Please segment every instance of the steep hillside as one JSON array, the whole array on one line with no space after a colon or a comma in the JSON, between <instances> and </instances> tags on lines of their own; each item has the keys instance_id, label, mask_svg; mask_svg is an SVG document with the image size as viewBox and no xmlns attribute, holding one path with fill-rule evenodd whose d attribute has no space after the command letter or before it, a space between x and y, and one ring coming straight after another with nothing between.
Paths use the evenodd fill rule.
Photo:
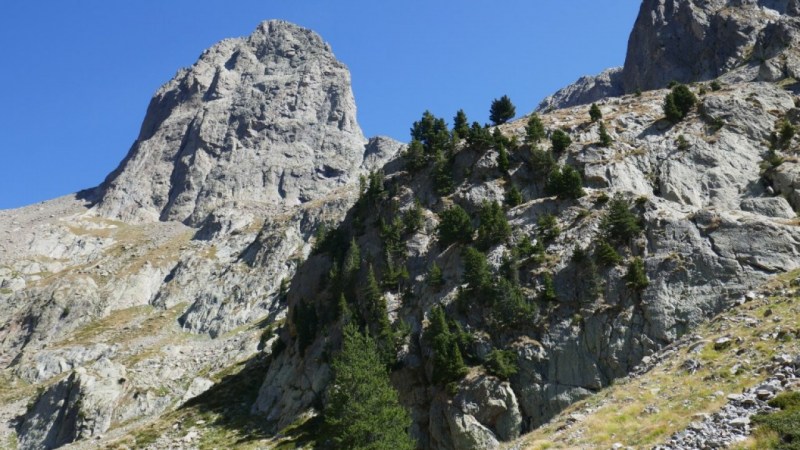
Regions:
<instances>
[{"instance_id":1,"label":"steep hillside","mask_svg":"<svg viewBox=\"0 0 800 450\"><path fill-rule=\"evenodd\" d=\"M318 35L284 21L263 22L250 37L223 41L202 54L195 66L182 70L156 93L148 109L139 137L118 169L98 188L23 208L0 212L0 228L5 236L0 243L0 362L3 395L0 433L16 435L21 448L49 448L107 433L111 429L163 413L210 387L215 372L256 354L270 334L262 330L285 317L284 290L294 271L310 251L312 235L321 224L338 223L356 199L359 175L382 165L401 145L382 138L366 141L356 122L349 73Z\"/></svg>"},{"instance_id":2,"label":"steep hillside","mask_svg":"<svg viewBox=\"0 0 800 450\"><path fill-rule=\"evenodd\" d=\"M800 163L797 156L800 101L796 94L798 7L795 1L701 1L645 0L631 38L625 67L583 79L542 103L541 114L485 127L458 114L452 124L427 112L413 125L408 146L385 138L365 139L357 124L348 72L318 35L282 21L265 22L249 37L221 41L159 90L151 101L139 137L119 167L98 188L0 214L0 384L0 446L12 448L266 448L276 446L336 447L337 429L330 423L335 361L342 356L342 331L367 334L374 379L388 376L411 420L410 434L421 448L451 449L643 446L682 448L732 443L752 430L740 408L766 386L793 388L797 335L796 286L784 286L800 268ZM719 424L715 416L743 421ZM740 398L727 395L754 386Z\"/></svg>"},{"instance_id":3,"label":"steep hillside","mask_svg":"<svg viewBox=\"0 0 800 450\"><path fill-rule=\"evenodd\" d=\"M382 283L398 347L393 375L403 401L414 411L414 433L425 448L487 448L540 425L570 404L600 391L708 318L734 305L742 295L774 274L799 268L800 233L795 213L785 198L770 194L773 170L763 171L770 136L782 119L795 113L792 93L768 83L744 83L714 91L705 87L698 108L676 126L662 119L663 90L598 102L612 143L606 148L598 144L600 123L590 123L588 106L561 110L540 117L547 130L565 129L574 142L563 151L513 143L524 141L525 120L498 127L503 136L473 129L465 143L456 143L451 157L434 156L418 170L409 170L410 155L385 167L385 184L369 186L341 229L331 250L312 257L299 269L290 289L288 322L282 334L283 348L270 365L255 408L281 428L300 418L307 408L320 406L330 374L326 354L338 345L336 301L342 291L371 334L385 336L372 316L366 278L371 266ZM427 331L437 306L443 307L469 371L467 375L437 382L437 355ZM542 157L551 154L562 167L574 167L584 175L584 195L575 199L554 197L545 189L555 172ZM442 244L442 221L451 205L458 205L468 213L475 235L461 235L454 244ZM352 239L363 261L350 289L337 287ZM610 223L612 212L628 211L639 231L617 237ZM517 373L497 375L497 351L503 351ZM404 227L405 217L418 206L423 220L418 230ZM426 280L434 263L441 269L443 282L433 286ZM508 205L509 192L516 187L523 197L519 206ZM630 274L641 260L647 281L642 283ZM454 183L450 194L441 186L441 173ZM788 170L796 164L788 157L779 170ZM499 219L490 204L502 205ZM302 323L314 319L311 330Z\"/></svg>"}]
</instances>

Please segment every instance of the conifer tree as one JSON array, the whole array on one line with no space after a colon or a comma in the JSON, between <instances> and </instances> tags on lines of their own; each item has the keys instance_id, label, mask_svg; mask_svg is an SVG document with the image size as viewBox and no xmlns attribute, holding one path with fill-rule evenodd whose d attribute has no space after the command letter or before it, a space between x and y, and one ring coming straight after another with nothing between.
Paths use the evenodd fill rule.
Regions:
<instances>
[{"instance_id":1,"label":"conifer tree","mask_svg":"<svg viewBox=\"0 0 800 450\"><path fill-rule=\"evenodd\" d=\"M497 162L498 168L501 172L506 173L508 172L510 165L508 154L504 145L500 145L498 148L498 153Z\"/></svg>"},{"instance_id":2,"label":"conifer tree","mask_svg":"<svg viewBox=\"0 0 800 450\"><path fill-rule=\"evenodd\" d=\"M551 136L551 142L554 152L560 153L567 149L572 142L570 137L562 130L555 130Z\"/></svg>"},{"instance_id":3,"label":"conifer tree","mask_svg":"<svg viewBox=\"0 0 800 450\"><path fill-rule=\"evenodd\" d=\"M498 99L493 100L490 110L490 120L496 125L504 124L514 117L516 115L516 111L515 107L508 96L505 95Z\"/></svg>"},{"instance_id":4,"label":"conifer tree","mask_svg":"<svg viewBox=\"0 0 800 450\"><path fill-rule=\"evenodd\" d=\"M469 125L467 117L462 108L456 114L454 118L453 132L458 138L463 139L467 138L469 134Z\"/></svg>"},{"instance_id":5,"label":"conifer tree","mask_svg":"<svg viewBox=\"0 0 800 450\"><path fill-rule=\"evenodd\" d=\"M397 391L391 385L387 371L382 362L374 340L360 333L354 324L347 324L344 329L341 352L335 356L332 363L333 379L328 388L328 401L324 413L325 424L336 448L363 449L390 449L413 450L416 445L408 433L412 423L410 415L400 404Z\"/></svg>"},{"instance_id":6,"label":"conifer tree","mask_svg":"<svg viewBox=\"0 0 800 450\"><path fill-rule=\"evenodd\" d=\"M373 271L372 267L370 266L368 273L363 295L364 300L365 322L370 330L372 335L376 336L377 343L382 360L388 365L393 362L394 356L394 350L390 323L387 314L387 304Z\"/></svg>"},{"instance_id":7,"label":"conifer tree","mask_svg":"<svg viewBox=\"0 0 800 450\"><path fill-rule=\"evenodd\" d=\"M425 337L433 351L433 383L441 385L445 385L449 383L454 382L465 376L467 372L467 368L464 362L462 354L458 345L458 337L451 332L447 322L444 310L438 305L431 310L430 319L430 323L425 333Z\"/></svg>"},{"instance_id":8,"label":"conifer tree","mask_svg":"<svg viewBox=\"0 0 800 450\"><path fill-rule=\"evenodd\" d=\"M611 241L619 244L623 244L641 232L641 228L635 215L631 212L629 204L623 197L618 194L612 198L609 204L609 209L601 223L601 227Z\"/></svg>"},{"instance_id":9,"label":"conifer tree","mask_svg":"<svg viewBox=\"0 0 800 450\"><path fill-rule=\"evenodd\" d=\"M530 145L536 144L546 137L546 134L544 126L539 116L534 113L529 117L528 122L526 128L526 138L525 142Z\"/></svg>"},{"instance_id":10,"label":"conifer tree","mask_svg":"<svg viewBox=\"0 0 800 450\"><path fill-rule=\"evenodd\" d=\"M495 201L491 202L486 201L482 204L480 212L480 224L478 230L477 245L483 249L487 249L494 245L504 242L510 236L511 230L506 218L505 213L499 203Z\"/></svg>"},{"instance_id":11,"label":"conifer tree","mask_svg":"<svg viewBox=\"0 0 800 450\"><path fill-rule=\"evenodd\" d=\"M600 122L599 129L600 145L603 147L609 147L613 141L612 137L608 133L604 123Z\"/></svg>"},{"instance_id":12,"label":"conifer tree","mask_svg":"<svg viewBox=\"0 0 800 450\"><path fill-rule=\"evenodd\" d=\"M628 270L625 276L625 279L631 288L636 291L643 291L649 284L649 280L647 276L642 258L634 258L629 265Z\"/></svg>"},{"instance_id":13,"label":"conifer tree","mask_svg":"<svg viewBox=\"0 0 800 450\"><path fill-rule=\"evenodd\" d=\"M593 103L591 106L589 111L591 122L596 122L602 118L602 113L600 109L597 105L598 104Z\"/></svg>"},{"instance_id":14,"label":"conifer tree","mask_svg":"<svg viewBox=\"0 0 800 450\"><path fill-rule=\"evenodd\" d=\"M441 220L438 229L439 242L441 247L444 248L455 242L467 243L472 240L473 229L470 218L466 211L458 205L455 205L443 211L440 215Z\"/></svg>"},{"instance_id":15,"label":"conifer tree","mask_svg":"<svg viewBox=\"0 0 800 450\"><path fill-rule=\"evenodd\" d=\"M515 207L523 203L523 198L521 193L519 189L513 184L506 195L506 204L510 207Z\"/></svg>"},{"instance_id":16,"label":"conifer tree","mask_svg":"<svg viewBox=\"0 0 800 450\"><path fill-rule=\"evenodd\" d=\"M491 274L486 256L481 252L472 247L467 247L464 251L462 256L464 265L463 281L468 284L468 292L479 294L487 289L491 284Z\"/></svg>"},{"instance_id":17,"label":"conifer tree","mask_svg":"<svg viewBox=\"0 0 800 450\"><path fill-rule=\"evenodd\" d=\"M444 285L444 279L441 269L435 261L430 268L428 272L427 280L429 285L433 287L439 287Z\"/></svg>"}]
</instances>

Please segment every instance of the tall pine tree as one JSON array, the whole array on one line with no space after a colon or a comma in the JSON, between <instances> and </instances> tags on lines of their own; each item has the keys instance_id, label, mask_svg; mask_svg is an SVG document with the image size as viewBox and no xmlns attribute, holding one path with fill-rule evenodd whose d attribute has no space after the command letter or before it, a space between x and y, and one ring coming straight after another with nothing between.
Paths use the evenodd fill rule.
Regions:
<instances>
[{"instance_id":1,"label":"tall pine tree","mask_svg":"<svg viewBox=\"0 0 800 450\"><path fill-rule=\"evenodd\" d=\"M353 323L345 326L341 351L332 361L333 379L328 388L328 403L325 409L325 422L336 448L361 449L396 449L411 450L416 447L408 432L412 423L409 413L400 405L397 391L391 386L387 370L382 362L375 343L371 338L360 333Z\"/></svg>"}]
</instances>

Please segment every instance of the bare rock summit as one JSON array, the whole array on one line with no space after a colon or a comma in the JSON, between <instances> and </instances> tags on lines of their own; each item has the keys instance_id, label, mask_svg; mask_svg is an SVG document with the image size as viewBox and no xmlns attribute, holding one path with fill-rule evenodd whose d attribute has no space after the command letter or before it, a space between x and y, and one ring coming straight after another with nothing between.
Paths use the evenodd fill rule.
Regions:
<instances>
[{"instance_id":1,"label":"bare rock summit","mask_svg":"<svg viewBox=\"0 0 800 450\"><path fill-rule=\"evenodd\" d=\"M99 200L96 209L101 215L129 222L173 220L197 226L212 212L223 205L239 209L290 206L316 199L351 179L363 161L366 141L356 121L356 110L347 67L335 58L328 44L311 31L283 21L268 21L260 24L250 37L224 40L205 51L193 66L180 70L174 78L159 89L151 101L138 138L120 165L99 188Z\"/></svg>"}]
</instances>

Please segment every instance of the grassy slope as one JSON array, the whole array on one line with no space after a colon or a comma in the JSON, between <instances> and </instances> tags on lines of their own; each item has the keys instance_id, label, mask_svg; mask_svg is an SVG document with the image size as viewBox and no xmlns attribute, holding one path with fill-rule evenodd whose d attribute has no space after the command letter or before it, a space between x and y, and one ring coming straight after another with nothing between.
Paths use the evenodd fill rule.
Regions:
<instances>
[{"instance_id":1,"label":"grassy slope","mask_svg":"<svg viewBox=\"0 0 800 450\"><path fill-rule=\"evenodd\" d=\"M773 356L784 353L800 354L800 289L790 286L790 281L800 276L800 270L776 278L764 288L769 296L743 305L721 314L694 331L703 339L679 349L659 363L651 371L637 378L623 380L590 398L572 405L548 424L523 437L512 445L516 448L533 449L566 448L610 448L615 442L638 448L648 448L662 442L697 419L695 415L714 412L726 402L726 396L756 384L766 376L766 370ZM714 350L713 340L725 336L734 337L734 343L730 348L720 351ZM692 374L681 368L681 363L690 358L701 361L701 369ZM742 448L755 448L756 442L748 442ZM753 326L749 318L758 320Z\"/></svg>"}]
</instances>

